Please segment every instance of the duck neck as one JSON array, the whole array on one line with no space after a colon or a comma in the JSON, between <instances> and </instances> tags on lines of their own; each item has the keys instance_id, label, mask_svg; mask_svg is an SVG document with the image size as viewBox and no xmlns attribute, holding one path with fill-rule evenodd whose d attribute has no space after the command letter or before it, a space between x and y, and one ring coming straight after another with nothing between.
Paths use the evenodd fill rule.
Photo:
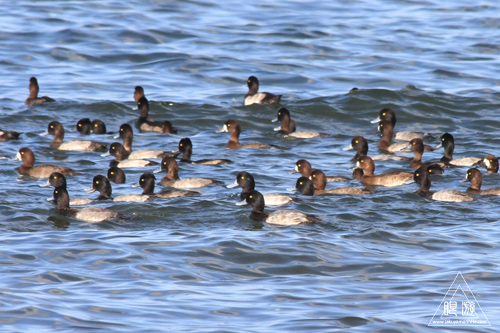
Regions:
<instances>
[{"instance_id":1,"label":"duck neck","mask_svg":"<svg viewBox=\"0 0 500 333\"><path fill-rule=\"evenodd\" d=\"M142 188L143 188L143 195L150 195L154 194L154 188L155 186L154 181L147 181Z\"/></svg>"},{"instance_id":2,"label":"duck neck","mask_svg":"<svg viewBox=\"0 0 500 333\"><path fill-rule=\"evenodd\" d=\"M29 86L29 91L30 91L28 99L29 98L37 98L39 91L39 86L32 83L30 83Z\"/></svg>"},{"instance_id":3,"label":"duck neck","mask_svg":"<svg viewBox=\"0 0 500 333\"><path fill-rule=\"evenodd\" d=\"M130 153L131 151L132 153L132 145L133 139L132 135L129 134L125 134L123 138L123 145L126 151Z\"/></svg>"},{"instance_id":4,"label":"duck neck","mask_svg":"<svg viewBox=\"0 0 500 333\"><path fill-rule=\"evenodd\" d=\"M240 130L237 128L231 132L230 135L229 142L228 140L227 147L230 148L237 148L241 147L241 145L239 141Z\"/></svg>"}]
</instances>

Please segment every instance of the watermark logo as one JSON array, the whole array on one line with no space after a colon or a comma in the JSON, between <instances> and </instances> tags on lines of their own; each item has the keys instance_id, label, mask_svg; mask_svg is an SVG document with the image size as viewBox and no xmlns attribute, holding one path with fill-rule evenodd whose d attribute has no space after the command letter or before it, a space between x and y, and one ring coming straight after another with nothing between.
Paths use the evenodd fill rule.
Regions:
<instances>
[{"instance_id":1,"label":"watermark logo","mask_svg":"<svg viewBox=\"0 0 500 333\"><path fill-rule=\"evenodd\" d=\"M475 297L461 273L459 271L454 280L450 286L447 292L429 323L428 326L491 326Z\"/></svg>"}]
</instances>

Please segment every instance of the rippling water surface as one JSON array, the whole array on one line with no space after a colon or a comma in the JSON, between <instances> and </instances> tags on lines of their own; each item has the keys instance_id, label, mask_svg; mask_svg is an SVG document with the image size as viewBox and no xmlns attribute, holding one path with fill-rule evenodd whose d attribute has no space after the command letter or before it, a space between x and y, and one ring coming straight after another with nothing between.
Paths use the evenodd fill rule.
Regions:
<instances>
[{"instance_id":1,"label":"rippling water surface","mask_svg":"<svg viewBox=\"0 0 500 333\"><path fill-rule=\"evenodd\" d=\"M441 327L435 331L497 332L500 315L499 198L486 195L471 203L442 203L417 197L415 184L377 189L364 197L328 195L309 197L287 192L301 200L288 206L317 216L325 222L284 228L250 220L249 206L237 206L239 190L218 186L202 189L202 196L137 203L100 203L96 205L125 213L130 219L91 224L60 215L48 201L53 189L39 187L44 181L18 175L19 161L10 160L23 145L33 149L38 163L58 163L82 172L67 180L70 197L94 197L84 191L96 174L105 174L110 159L91 152L58 152L49 148L51 136L40 136L51 120L58 120L66 127L66 140L82 138L70 130L80 118L102 119L114 133L123 122L133 124L138 115L132 95L136 85L144 86L154 119L169 119L179 130L177 136L135 132L134 147L175 150L181 137L191 137L195 159L217 157L233 159L236 163L222 166L180 165L180 177L211 177L231 184L239 170L253 173L260 191L286 193L298 176L290 173L298 159L304 158L328 174L350 177L353 152L343 151L355 134L367 137L371 154L378 154L376 127L370 122L384 106L394 108L398 117L397 130L422 130L438 135L448 131L456 137L456 156L499 154L500 100L498 89L500 7L496 2L376 1L283 1L279 2L199 1L166 2L160 1L27 1L4 3L0 8L0 74L2 78L0 128L22 132L21 139L1 143L3 160L0 172L0 273L0 322L2 331L139 331L242 332L337 331L421 332L432 329L427 326L460 270L491 327ZM299 141L275 135L273 122L278 106L242 105L249 75L258 76L262 90L284 95L280 104L290 110L299 130L312 130L329 133L330 137ZM243 128L241 142L260 141L282 146L282 150L227 150L227 133L215 133L227 119L237 119ZM467 189L462 181L467 168L452 168L433 181L433 189ZM56 98L56 103L24 107L30 76L38 77L42 94ZM131 187L147 169L127 169L127 184L113 186L113 195L139 192ZM407 162L379 161L375 172L409 168ZM484 188L499 186L500 176L482 170ZM443 150L425 153L424 160L439 160ZM117 140L110 135L89 137L109 143Z\"/></svg>"}]
</instances>

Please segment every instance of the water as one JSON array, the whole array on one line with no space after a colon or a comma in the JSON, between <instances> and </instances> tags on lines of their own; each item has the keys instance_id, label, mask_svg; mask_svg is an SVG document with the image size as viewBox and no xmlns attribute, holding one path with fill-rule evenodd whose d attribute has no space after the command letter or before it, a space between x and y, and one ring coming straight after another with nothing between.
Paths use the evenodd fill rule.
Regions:
<instances>
[{"instance_id":1,"label":"water","mask_svg":"<svg viewBox=\"0 0 500 333\"><path fill-rule=\"evenodd\" d=\"M22 132L22 139L2 143L2 156L13 157L22 145L34 149L38 163L60 163L84 173L68 179L70 197L92 197L84 192L94 175L106 172L109 159L95 153L59 152L49 149L51 136L39 137L51 120L59 120L67 128L66 140L78 139L80 134L68 131L82 117L102 119L113 132L124 122L133 123L137 117L132 96L135 85L144 86L154 119L168 119L180 130L177 136L135 132L134 148L176 149L179 138L190 137L194 145L193 160L210 157L230 158L237 163L223 166L181 165L180 177L212 177L231 184L239 170L251 171L261 192L284 192L296 182L297 174L288 174L298 159L305 158L329 175L350 176L352 152L341 151L357 133L367 137L371 153L377 154L375 127L370 122L382 107L392 107L398 115L397 130L421 130L438 134L452 132L457 144L455 156L499 154L498 81L500 11L497 2L377 1L295 1L242 3L235 1L133 2L24 1L4 3L0 10L1 127ZM365 197L323 195L304 198L288 207L318 215L325 223L290 227L273 226L250 220L250 207L237 205L240 191L219 186L203 189L201 196L143 203L100 203L105 207L134 216L128 220L90 224L59 215L47 200L53 189L37 187L41 181L17 175L18 161L3 159L1 171L0 320L2 331L183 331L198 332L381 331L418 332L432 330L427 325L460 270L492 327L441 327L439 331L497 332L499 313L498 197L483 197L472 203L435 203L415 196L416 184L377 190ZM283 94L282 105L290 110L300 129L330 133L330 137L311 140L280 139L272 130L277 106L242 106L246 80L252 74L261 80L261 91ZM240 120L243 130L241 142L259 141L284 146L284 150L226 150L227 134L214 132L229 118ZM25 108L29 77L37 75L41 88L40 94L54 97L57 103ZM463 190L469 185L460 182L468 168L453 168L432 183L434 189L453 188ZM145 170L127 169L127 184L113 186L114 195L138 192L131 186ZM377 162L377 172L408 168L404 162ZM483 188L499 186L499 174L486 175L483 167ZM437 160L443 150L424 154L424 160ZM91 139L114 142L112 135Z\"/></svg>"}]
</instances>

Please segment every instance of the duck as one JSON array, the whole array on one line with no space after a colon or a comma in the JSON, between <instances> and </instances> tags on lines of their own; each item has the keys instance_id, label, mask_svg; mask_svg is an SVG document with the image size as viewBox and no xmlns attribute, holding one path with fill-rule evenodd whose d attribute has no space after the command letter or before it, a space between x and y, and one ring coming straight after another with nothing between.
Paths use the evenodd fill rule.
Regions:
<instances>
[{"instance_id":1,"label":"duck","mask_svg":"<svg viewBox=\"0 0 500 333\"><path fill-rule=\"evenodd\" d=\"M133 98L136 103L143 97L145 97L145 95L144 90L142 86L136 86L134 90Z\"/></svg>"},{"instance_id":2,"label":"duck","mask_svg":"<svg viewBox=\"0 0 500 333\"><path fill-rule=\"evenodd\" d=\"M454 137L449 133L444 133L440 139L441 143L436 147L444 147L444 154L440 161L455 166L471 166L476 165L482 161L482 159L477 157L463 157L455 159L453 157L454 147L455 149L454 141Z\"/></svg>"},{"instance_id":3,"label":"duck","mask_svg":"<svg viewBox=\"0 0 500 333\"><path fill-rule=\"evenodd\" d=\"M374 185L389 187L393 187L403 185L405 184L413 178L413 173L409 172L401 171L397 171L389 172L377 175L374 174L375 169L375 165L371 157L367 156L360 156L356 162L356 167L362 169L363 169L364 173L361 178L361 182L366 185L376 186Z\"/></svg>"},{"instance_id":4,"label":"duck","mask_svg":"<svg viewBox=\"0 0 500 333\"><path fill-rule=\"evenodd\" d=\"M491 154L489 154L485 156L486 157L482 160L482 164L486 167L487 171L487 173L498 173L499 166L498 159L497 157Z\"/></svg>"},{"instance_id":5,"label":"duck","mask_svg":"<svg viewBox=\"0 0 500 333\"><path fill-rule=\"evenodd\" d=\"M449 167L449 165L442 163L437 162L433 163L422 163L422 156L424 152L424 144L422 139L418 138L413 138L415 139L411 139L409 144L410 150L414 152L414 156L410 164L410 168L416 169L422 166L426 166L432 169L434 174L441 174L445 171L442 169Z\"/></svg>"},{"instance_id":6,"label":"duck","mask_svg":"<svg viewBox=\"0 0 500 333\"><path fill-rule=\"evenodd\" d=\"M482 180L482 176L480 171L476 168L471 168L467 171L466 176L464 181L468 181L472 184L467 188L466 192L471 193L485 195L500 195L500 188L492 188L484 190L481 190Z\"/></svg>"},{"instance_id":7,"label":"duck","mask_svg":"<svg viewBox=\"0 0 500 333\"><path fill-rule=\"evenodd\" d=\"M427 139L433 138L432 136L426 133L420 132L406 131L401 132L397 132L393 134L393 139L404 141L409 141L414 138ZM395 127L397 119L394 111L390 108L384 108L379 112L379 116L375 119L370 122L373 123L379 123L382 121L389 121L392 125L393 129ZM428 149L432 147L426 148Z\"/></svg>"},{"instance_id":8,"label":"duck","mask_svg":"<svg viewBox=\"0 0 500 333\"><path fill-rule=\"evenodd\" d=\"M323 171L319 169L316 169L311 172L309 179L313 182L315 190L313 194L344 194L359 195L368 194L372 193L368 190L360 188L346 187L342 187L326 190L326 183L327 185L326 177Z\"/></svg>"},{"instance_id":9,"label":"duck","mask_svg":"<svg viewBox=\"0 0 500 333\"><path fill-rule=\"evenodd\" d=\"M302 131L296 132L296 125L295 121L291 118L289 110L285 108L280 108L277 113L277 117L271 122L277 122L277 121L281 122L281 126L274 129L276 131L281 134L290 136L291 137L306 139L308 138L325 137L329 135L325 133L321 133L313 131Z\"/></svg>"},{"instance_id":10,"label":"duck","mask_svg":"<svg viewBox=\"0 0 500 333\"><path fill-rule=\"evenodd\" d=\"M379 122L378 129L382 136L378 144L378 148L385 151L390 152L399 152L403 151L408 150L408 143L401 142L399 143L392 143L392 141L394 130L393 126L390 121L384 120Z\"/></svg>"},{"instance_id":11,"label":"duck","mask_svg":"<svg viewBox=\"0 0 500 333\"><path fill-rule=\"evenodd\" d=\"M259 87L259 83L258 79L254 76L250 76L247 81L247 85L249 89L248 93L245 95L244 102L244 106L255 104L276 104L280 102L282 95L276 95L266 92L258 93Z\"/></svg>"},{"instance_id":12,"label":"duck","mask_svg":"<svg viewBox=\"0 0 500 333\"><path fill-rule=\"evenodd\" d=\"M186 188L199 188L204 187L210 185L218 185L223 184L223 182L216 180L204 178L190 178L180 179L178 174L179 168L177 161L171 157L164 157L161 162L161 169L156 172L166 171L167 175L162 178L160 184L167 187Z\"/></svg>"},{"instance_id":13,"label":"duck","mask_svg":"<svg viewBox=\"0 0 500 333\"><path fill-rule=\"evenodd\" d=\"M251 191L255 190L255 181L253 175L246 171L242 171L237 174L235 182L231 184L227 185L227 188L233 188L239 186L243 189L240 195L240 199L244 200ZM275 193L264 193L265 202L270 206L276 206L285 205L290 203L297 200L289 196Z\"/></svg>"},{"instance_id":14,"label":"duck","mask_svg":"<svg viewBox=\"0 0 500 333\"><path fill-rule=\"evenodd\" d=\"M269 144L259 143L254 143L240 144L239 139L241 131L240 125L239 125L238 121L230 119L225 122L222 129L217 132L226 132L230 134L229 140L226 146L231 149L246 148L266 148L277 147Z\"/></svg>"},{"instance_id":15,"label":"duck","mask_svg":"<svg viewBox=\"0 0 500 333\"><path fill-rule=\"evenodd\" d=\"M304 223L312 223L323 222L318 217L295 210L280 210L269 213L264 212L265 204L265 200L262 194L257 191L252 191L247 195L246 199L237 204L240 205L252 205L252 211L249 218L259 221L262 221L271 224L282 225L286 226Z\"/></svg>"},{"instance_id":16,"label":"duck","mask_svg":"<svg viewBox=\"0 0 500 333\"><path fill-rule=\"evenodd\" d=\"M65 132L63 125L57 121L53 121L48 124L47 133L55 136L50 146L50 148L58 150L71 151L101 151L106 150L107 146L105 143L98 142L87 140L76 140L67 142L63 142Z\"/></svg>"},{"instance_id":17,"label":"duck","mask_svg":"<svg viewBox=\"0 0 500 333\"><path fill-rule=\"evenodd\" d=\"M114 211L108 209L96 207L87 207L80 209L70 207L70 201L68 193L66 188L62 187L57 187L54 189L53 196L54 200L57 205L57 210L59 214L78 219L83 221L95 223L101 222L107 220L113 220L119 218L120 214Z\"/></svg>"},{"instance_id":18,"label":"duck","mask_svg":"<svg viewBox=\"0 0 500 333\"><path fill-rule=\"evenodd\" d=\"M149 102L145 96L141 96L137 102L137 106L140 112L139 118L137 122L137 127L143 132L149 132L164 133L164 128L165 122L153 121L149 116ZM177 133L177 130L175 128L171 128L169 133Z\"/></svg>"},{"instance_id":19,"label":"duck","mask_svg":"<svg viewBox=\"0 0 500 333\"><path fill-rule=\"evenodd\" d=\"M113 133L108 133L107 130L105 123L102 120L98 119L94 119L92 122L92 132L95 134L111 134Z\"/></svg>"},{"instance_id":20,"label":"duck","mask_svg":"<svg viewBox=\"0 0 500 333\"><path fill-rule=\"evenodd\" d=\"M107 172L107 176L108 180L116 184L122 184L126 182L126 176L124 172L121 168L114 166L116 167L110 167Z\"/></svg>"},{"instance_id":21,"label":"duck","mask_svg":"<svg viewBox=\"0 0 500 333\"><path fill-rule=\"evenodd\" d=\"M303 176L309 178L313 169L309 161L308 161L304 159L300 159L295 163L295 167L292 173L296 172L301 174ZM350 179L346 177L338 176L326 176L327 183L328 182L335 182L339 181L342 182L349 181Z\"/></svg>"},{"instance_id":22,"label":"duck","mask_svg":"<svg viewBox=\"0 0 500 333\"><path fill-rule=\"evenodd\" d=\"M141 167L153 166L158 165L158 162L142 159L130 159L128 158L130 154L127 152L122 144L118 142L115 142L110 145L109 151L101 156L105 157L110 155L115 157L115 159L111 161L109 166L112 167L126 168Z\"/></svg>"},{"instance_id":23,"label":"duck","mask_svg":"<svg viewBox=\"0 0 500 333\"><path fill-rule=\"evenodd\" d=\"M187 138L182 138L179 142L178 146L178 150L176 153L182 154L180 161L182 162L194 164L214 165L229 164L233 164L234 162L228 159L211 159L191 160L192 151L193 147L191 139L186 137Z\"/></svg>"},{"instance_id":24,"label":"duck","mask_svg":"<svg viewBox=\"0 0 500 333\"><path fill-rule=\"evenodd\" d=\"M143 199L145 201L156 199L158 198L167 199L179 197L191 196L200 195L200 192L177 189L165 190L158 193L154 193L155 184L156 178L152 173L148 172L141 175L138 183L134 185L135 187L139 186L143 189L143 193L140 195ZM126 196L122 196L115 198L115 201L142 201L132 197L134 196L128 195Z\"/></svg>"},{"instance_id":25,"label":"duck","mask_svg":"<svg viewBox=\"0 0 500 333\"><path fill-rule=\"evenodd\" d=\"M470 193L463 192L456 190L449 189L437 191L430 191L431 183L430 176L425 167L421 167L414 171L413 181L419 185L419 189L417 190L416 194L422 197L438 201L455 202L466 202L475 200L477 197Z\"/></svg>"},{"instance_id":26,"label":"duck","mask_svg":"<svg viewBox=\"0 0 500 333\"><path fill-rule=\"evenodd\" d=\"M33 152L29 147L23 147L19 149L16 155L17 159L24 163L20 166L20 173L26 175L30 176L34 178L47 178L54 172L59 172L64 175L69 176L77 175L78 173L71 168L65 167L49 164L45 164L37 166L34 166L35 162L35 156Z\"/></svg>"},{"instance_id":27,"label":"duck","mask_svg":"<svg viewBox=\"0 0 500 333\"><path fill-rule=\"evenodd\" d=\"M3 130L0 129L0 142L5 142L5 141L18 139L21 133L15 131L11 131Z\"/></svg>"},{"instance_id":28,"label":"duck","mask_svg":"<svg viewBox=\"0 0 500 333\"><path fill-rule=\"evenodd\" d=\"M315 195L316 190L313 181L307 177L302 176L297 179L297 180L294 188L290 189L291 190L295 190L306 196L311 196Z\"/></svg>"},{"instance_id":29,"label":"duck","mask_svg":"<svg viewBox=\"0 0 500 333\"><path fill-rule=\"evenodd\" d=\"M132 151L133 131L132 126L125 123L120 126L118 133L114 138L123 138L123 145L127 153L129 153L128 158L131 159L139 159L156 158L160 159L168 156L175 157L180 153L174 153L163 151L146 149L134 151Z\"/></svg>"},{"instance_id":30,"label":"duck","mask_svg":"<svg viewBox=\"0 0 500 333\"><path fill-rule=\"evenodd\" d=\"M41 187L53 186L54 188L58 187L62 187L67 188L67 183L66 178L62 173L58 172L52 172L49 177L46 183L38 185ZM70 206L85 205L89 204L93 202L93 200L88 198L73 198L70 202Z\"/></svg>"},{"instance_id":31,"label":"duck","mask_svg":"<svg viewBox=\"0 0 500 333\"><path fill-rule=\"evenodd\" d=\"M39 97L38 98L39 88L38 82L36 77L31 77L29 81L29 89L30 93L28 98L26 99L25 104L26 106L30 106L35 104L49 102L55 102L55 100L54 99L47 96Z\"/></svg>"},{"instance_id":32,"label":"duck","mask_svg":"<svg viewBox=\"0 0 500 333\"><path fill-rule=\"evenodd\" d=\"M102 175L97 175L93 177L92 187L86 192L88 193L99 192L99 197L95 200L111 200L112 198L112 189L110 184L108 178Z\"/></svg>"}]
</instances>

